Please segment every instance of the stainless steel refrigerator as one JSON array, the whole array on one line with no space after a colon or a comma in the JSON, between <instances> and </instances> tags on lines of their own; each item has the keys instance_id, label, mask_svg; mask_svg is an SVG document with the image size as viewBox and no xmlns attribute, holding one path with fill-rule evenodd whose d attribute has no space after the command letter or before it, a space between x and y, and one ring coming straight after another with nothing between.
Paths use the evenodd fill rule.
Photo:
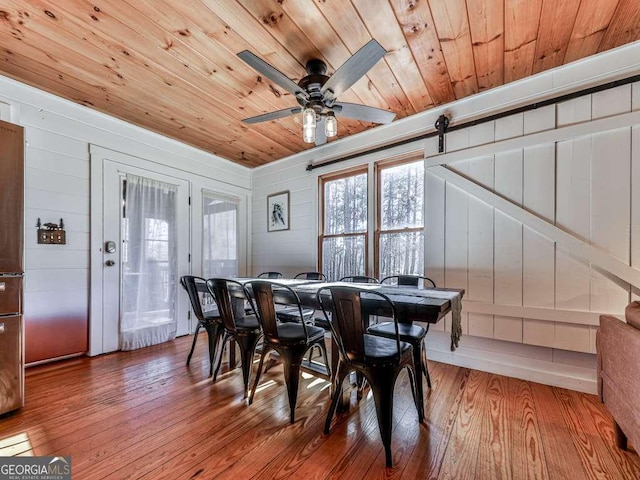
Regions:
<instances>
[{"instance_id":1,"label":"stainless steel refrigerator","mask_svg":"<svg viewBox=\"0 0 640 480\"><path fill-rule=\"evenodd\" d=\"M24 229L24 137L23 128L0 120L0 414L20 408L24 402L24 349L22 308Z\"/></svg>"}]
</instances>

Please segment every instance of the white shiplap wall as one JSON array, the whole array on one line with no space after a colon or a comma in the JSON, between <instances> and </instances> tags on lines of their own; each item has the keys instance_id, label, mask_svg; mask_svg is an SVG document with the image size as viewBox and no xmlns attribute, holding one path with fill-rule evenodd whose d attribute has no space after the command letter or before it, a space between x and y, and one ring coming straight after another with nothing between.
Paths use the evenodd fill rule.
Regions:
<instances>
[{"instance_id":1,"label":"white shiplap wall","mask_svg":"<svg viewBox=\"0 0 640 480\"><path fill-rule=\"evenodd\" d=\"M433 359L595 393L595 332L599 312L622 313L630 298L639 293L628 282L640 274L640 189L639 185L640 117L624 117L638 107L640 85L628 85L447 134L445 154L437 154L437 139L415 142L385 154L372 154L309 172L304 169L309 162L317 162L422 132L443 112L458 123L616 79L640 73L640 43L636 43L427 112L253 170L253 271L280 270L287 274L317 267L317 184L319 175L422 148L427 164L426 210L426 271L440 285L466 289L463 319L464 335L460 349L450 353L446 321L435 326L427 339L429 355ZM283 190L291 190L292 219L290 232L266 233L266 195ZM621 269L627 282L608 272Z\"/></svg>"},{"instance_id":2,"label":"white shiplap wall","mask_svg":"<svg viewBox=\"0 0 640 480\"><path fill-rule=\"evenodd\" d=\"M250 170L194 148L38 90L7 78L0 76L0 118L24 126L26 139L25 158L26 162L25 189L25 262L26 270L24 300L25 321L32 326L47 318L68 317L88 319L89 313L90 183L89 146L93 144L211 179L250 194ZM63 217L67 234L67 245L38 245L36 241L36 223L38 217L44 222L58 222Z\"/></svg>"}]
</instances>

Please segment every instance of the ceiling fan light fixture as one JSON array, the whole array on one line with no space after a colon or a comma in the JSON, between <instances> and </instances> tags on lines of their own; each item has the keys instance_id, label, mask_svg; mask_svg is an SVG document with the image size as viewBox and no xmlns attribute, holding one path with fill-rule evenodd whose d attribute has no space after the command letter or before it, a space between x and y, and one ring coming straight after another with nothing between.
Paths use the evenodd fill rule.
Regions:
<instances>
[{"instance_id":1,"label":"ceiling fan light fixture","mask_svg":"<svg viewBox=\"0 0 640 480\"><path fill-rule=\"evenodd\" d=\"M329 112L326 116L325 123L325 133L326 137L333 137L337 135L337 120L333 112Z\"/></svg>"},{"instance_id":2,"label":"ceiling fan light fixture","mask_svg":"<svg viewBox=\"0 0 640 480\"><path fill-rule=\"evenodd\" d=\"M305 108L302 113L303 125L303 141L306 143L315 143L316 118L316 111L312 108Z\"/></svg>"}]
</instances>

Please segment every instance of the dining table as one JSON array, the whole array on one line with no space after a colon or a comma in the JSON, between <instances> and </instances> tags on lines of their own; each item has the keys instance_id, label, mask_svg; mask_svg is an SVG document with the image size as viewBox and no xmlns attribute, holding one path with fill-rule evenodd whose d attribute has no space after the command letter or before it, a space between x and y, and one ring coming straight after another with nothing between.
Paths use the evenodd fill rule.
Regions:
<instances>
[{"instance_id":1,"label":"dining table","mask_svg":"<svg viewBox=\"0 0 640 480\"><path fill-rule=\"evenodd\" d=\"M319 315L322 316L322 305L329 312L331 308L330 286L350 286L365 290L361 297L361 305L366 318L374 316L389 317L392 313L387 303L375 295L367 296L366 291L376 291L385 295L391 300L399 323L421 322L428 331L430 324L436 324L448 314L452 312L451 350L457 348L461 330L460 322L461 310L461 300L465 292L465 289L449 288L427 288L415 286L402 286L382 284L371 284L340 282L328 282L298 279L277 279L268 281L274 284L273 292L275 304L295 306L296 300L288 289L276 287L278 284L290 287L299 298L301 306L320 311ZM305 362L302 368L317 376L333 381L330 373L336 373L339 358L337 345L332 334L332 345L330 357L330 372L322 364L309 360ZM238 289L229 288L235 308L239 312L244 309L244 293ZM265 280L256 278L233 278L245 286L253 281ZM247 293L251 296L251 288L246 288ZM343 405L349 403L344 399ZM318 295L321 291L321 302Z\"/></svg>"}]
</instances>

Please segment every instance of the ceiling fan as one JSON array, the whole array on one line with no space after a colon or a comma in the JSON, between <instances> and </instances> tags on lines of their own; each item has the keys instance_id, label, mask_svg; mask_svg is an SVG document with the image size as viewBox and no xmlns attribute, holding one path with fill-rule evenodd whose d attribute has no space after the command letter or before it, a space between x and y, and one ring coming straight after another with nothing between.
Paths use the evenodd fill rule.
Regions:
<instances>
[{"instance_id":1,"label":"ceiling fan","mask_svg":"<svg viewBox=\"0 0 640 480\"><path fill-rule=\"evenodd\" d=\"M237 56L259 73L296 97L299 106L284 109L248 118L241 121L250 124L272 120L302 113L303 123L303 139L306 143L325 144L328 138L337 135L337 124L336 115L374 123L388 124L395 118L395 113L385 110L364 105L337 101L337 97L347 90L372 68L388 52L373 38L361 48L330 76L326 76L327 66L322 60L312 59L306 63L306 75L297 84L277 69L247 50L238 53Z\"/></svg>"}]
</instances>

